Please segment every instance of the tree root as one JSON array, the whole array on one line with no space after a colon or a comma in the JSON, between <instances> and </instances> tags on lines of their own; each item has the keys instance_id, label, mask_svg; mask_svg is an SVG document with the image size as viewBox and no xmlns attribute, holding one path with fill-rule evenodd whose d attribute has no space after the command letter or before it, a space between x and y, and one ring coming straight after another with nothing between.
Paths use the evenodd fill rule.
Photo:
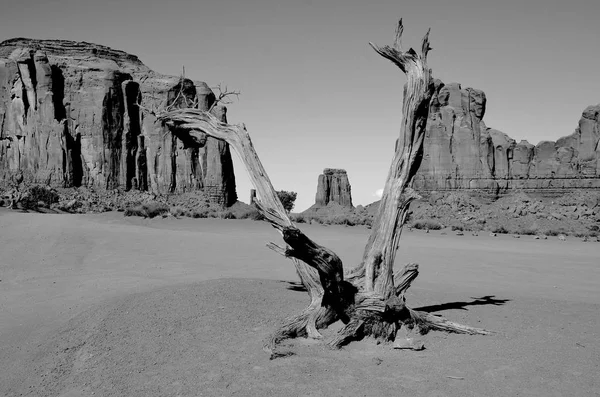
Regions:
<instances>
[{"instance_id":1,"label":"tree root","mask_svg":"<svg viewBox=\"0 0 600 397\"><path fill-rule=\"evenodd\" d=\"M337 350L354 341L361 340L366 337L373 338L379 343L388 343L396 341L398 332L403 326L410 333L417 333L424 335L433 330L451 333L475 335L488 335L489 331L452 322L443 317L424 312L411 309L405 306L404 294L418 275L418 264L410 263L394 275L395 291L397 295L386 299L377 292L357 291L354 297L354 303L342 314L336 314L336 310L330 306L323 306L323 291L311 278L304 275L300 277L308 288L312 303L300 314L289 318L270 338L264 349L271 354L271 359L293 355L291 351L281 350L278 346L283 340L298 337L308 337L314 339L323 338L318 329L325 328L339 319L345 320L346 324L326 345ZM418 348L409 343L407 348L418 350L424 348L421 343ZM299 265L297 269L303 269Z\"/></svg>"},{"instance_id":2,"label":"tree root","mask_svg":"<svg viewBox=\"0 0 600 397\"><path fill-rule=\"evenodd\" d=\"M330 347L338 349L350 343L350 342L362 339L363 337L362 330L363 332L364 321L359 319L353 319L340 330L336 336L328 344Z\"/></svg>"},{"instance_id":3,"label":"tree root","mask_svg":"<svg viewBox=\"0 0 600 397\"><path fill-rule=\"evenodd\" d=\"M424 335L431 330L441 331L451 333L475 335L487 335L493 333L484 329L472 327L452 322L441 316L433 315L429 313L408 309L410 313L410 316L413 322L411 325L418 327L419 332Z\"/></svg>"},{"instance_id":4,"label":"tree root","mask_svg":"<svg viewBox=\"0 0 600 397\"><path fill-rule=\"evenodd\" d=\"M322 339L323 337L318 330L327 327L339 319L334 311L326 307L321 306L321 298L313 299L310 305L299 314L286 319L281 327L270 336L268 341L264 345L263 350L270 354L270 359L292 355L293 353L281 350L279 346L281 342L287 339L301 337L307 337L313 339Z\"/></svg>"}]
</instances>

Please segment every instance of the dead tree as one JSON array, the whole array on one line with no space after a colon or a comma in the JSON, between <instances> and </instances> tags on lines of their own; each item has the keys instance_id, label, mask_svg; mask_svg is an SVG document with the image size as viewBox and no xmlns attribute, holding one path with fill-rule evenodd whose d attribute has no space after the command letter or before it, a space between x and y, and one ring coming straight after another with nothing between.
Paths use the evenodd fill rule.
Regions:
<instances>
[{"instance_id":1,"label":"dead tree","mask_svg":"<svg viewBox=\"0 0 600 397\"><path fill-rule=\"evenodd\" d=\"M267 247L293 260L297 272L311 299L310 304L300 314L290 317L270 338L265 346L272 358L287 354L278 349L279 343L288 338L298 337L323 338L319 331L340 319L345 325L328 344L332 347L338 348L354 340L369 337L385 342L395 341L398 330L403 326L412 332L425 333L432 330L469 334L487 334L485 330L453 323L441 317L413 310L406 306L404 294L418 274L418 265L409 264L399 271L394 273L394 262L409 204L419 196L411 187L422 158L424 133L433 89L431 70L427 67L427 55L430 49L428 33L424 36L419 53L412 49L403 52L401 45L403 25L399 20L394 45L381 47L371 44L375 51L398 66L408 76L404 92L402 126L380 204L362 260L358 266L345 274L341 259L335 253L313 241L294 226L283 207L255 150L244 125L230 125L222 123L209 113L195 109L171 109L156 113L157 120L169 126L171 131L184 141L201 144L204 134L220 139L230 144L244 162L258 195L255 203L261 213L282 235L285 246L270 243Z\"/></svg>"}]
</instances>

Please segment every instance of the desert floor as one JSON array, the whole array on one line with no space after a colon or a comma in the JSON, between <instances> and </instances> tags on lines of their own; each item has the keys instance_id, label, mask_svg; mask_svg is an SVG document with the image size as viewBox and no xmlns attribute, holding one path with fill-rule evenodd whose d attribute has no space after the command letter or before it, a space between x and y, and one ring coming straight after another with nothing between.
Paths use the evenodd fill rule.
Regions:
<instances>
[{"instance_id":1,"label":"desert floor","mask_svg":"<svg viewBox=\"0 0 600 397\"><path fill-rule=\"evenodd\" d=\"M278 234L266 223L245 220L124 218L121 213L94 215L58 215L17 213L0 208L0 396L404 396L600 396L600 244L570 239L565 242L505 236L458 236L416 231L404 233L397 263L419 262L421 271L406 299L412 307L423 307L459 322L495 331L491 336L446 335L435 331L424 337L425 351L396 350L367 340L354 343L339 351L328 350L322 343L299 339L289 344L295 355L270 361L261 344L286 316L299 312L308 301L306 293L296 289L293 264L264 247L268 241L280 241ZM337 252L348 267L359 261L369 231L363 228L330 227L305 225L303 229L311 238Z\"/></svg>"}]
</instances>

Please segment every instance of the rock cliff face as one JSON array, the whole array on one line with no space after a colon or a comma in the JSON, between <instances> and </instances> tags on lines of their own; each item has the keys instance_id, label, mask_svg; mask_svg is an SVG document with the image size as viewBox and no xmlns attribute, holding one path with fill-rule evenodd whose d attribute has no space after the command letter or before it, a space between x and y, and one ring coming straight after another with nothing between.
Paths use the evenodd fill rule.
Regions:
<instances>
[{"instance_id":1,"label":"rock cliff face","mask_svg":"<svg viewBox=\"0 0 600 397\"><path fill-rule=\"evenodd\" d=\"M332 169L326 168L320 176L319 174L315 205L318 206L327 206L329 203L333 202L345 207L353 207L351 193L351 188L346 171L342 169Z\"/></svg>"},{"instance_id":2,"label":"rock cliff face","mask_svg":"<svg viewBox=\"0 0 600 397\"><path fill-rule=\"evenodd\" d=\"M583 188L600 188L600 105L592 106L585 109L575 132L554 142L544 141L535 146L526 141L517 142L504 133L487 127L483 121L486 107L486 97L484 92L470 88L462 89L458 83L445 84L436 79L434 93L431 103L424 145L425 151L423 160L415 181L415 187L420 190L479 189L498 193L513 189L536 190L567 190Z\"/></svg>"},{"instance_id":3,"label":"rock cliff face","mask_svg":"<svg viewBox=\"0 0 600 397\"><path fill-rule=\"evenodd\" d=\"M171 105L182 108L187 103L197 103L199 108L209 110L216 97L206 83L155 73L133 55L95 44L55 40L12 39L0 43L0 181L9 179L14 173L21 172L27 181L67 187L85 186L100 189L135 189L157 193L205 191L213 202L229 206L237 200L232 160L228 145L209 137L202 148L188 148L150 115L140 112L137 102L148 108ZM216 106L213 114L226 122L226 108Z\"/></svg>"}]
</instances>

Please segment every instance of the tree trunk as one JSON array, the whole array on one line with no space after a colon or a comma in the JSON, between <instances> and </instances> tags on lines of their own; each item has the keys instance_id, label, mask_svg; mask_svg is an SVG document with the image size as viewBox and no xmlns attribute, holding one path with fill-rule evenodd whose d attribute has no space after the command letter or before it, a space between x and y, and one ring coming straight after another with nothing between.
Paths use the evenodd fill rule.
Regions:
<instances>
[{"instance_id":1,"label":"tree trunk","mask_svg":"<svg viewBox=\"0 0 600 397\"><path fill-rule=\"evenodd\" d=\"M299 337L322 338L319 330L339 320L346 324L328 344L338 348L352 341L369 336L385 342L395 341L398 330L403 326L412 332L424 333L431 329L468 334L486 334L487 331L450 322L440 317L412 310L405 305L404 294L418 274L418 264L409 264L394 274L394 262L409 204L419 196L412 188L413 180L421 162L425 129L433 87L431 72L426 65L429 48L429 31L423 39L420 54L411 49L405 52L401 48L403 24L399 21L393 46L379 47L371 43L375 51L398 66L408 76L404 94L402 126L376 218L361 263L346 275L340 258L332 251L314 242L294 226L283 207L255 150L244 125L229 125L221 122L208 112L192 108L169 110L156 113L157 120L168 124L172 133L189 144L195 142L200 145L205 134L226 141L239 155L244 162L257 192L256 206L263 215L280 233L286 245L267 244L269 248L293 260L297 272L311 299L310 305L299 314L291 317L274 333L265 346L273 358L289 354L278 348L279 343L288 338Z\"/></svg>"}]
</instances>

